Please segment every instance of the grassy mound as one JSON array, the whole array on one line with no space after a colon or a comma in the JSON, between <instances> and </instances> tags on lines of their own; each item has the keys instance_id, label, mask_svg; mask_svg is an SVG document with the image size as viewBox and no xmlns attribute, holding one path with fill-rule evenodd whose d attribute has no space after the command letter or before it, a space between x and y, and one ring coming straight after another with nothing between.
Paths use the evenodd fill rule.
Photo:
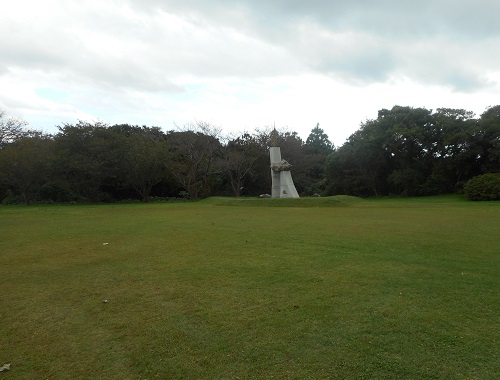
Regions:
<instances>
[{"instance_id":1,"label":"grassy mound","mask_svg":"<svg viewBox=\"0 0 500 380\"><path fill-rule=\"evenodd\" d=\"M298 207L302 208L321 207L343 207L365 202L360 198L349 196L333 196L331 197L305 197L293 199L291 198L278 198L274 199L270 198L250 198L212 197L202 201L202 203L220 206L234 206L257 207Z\"/></svg>"}]
</instances>

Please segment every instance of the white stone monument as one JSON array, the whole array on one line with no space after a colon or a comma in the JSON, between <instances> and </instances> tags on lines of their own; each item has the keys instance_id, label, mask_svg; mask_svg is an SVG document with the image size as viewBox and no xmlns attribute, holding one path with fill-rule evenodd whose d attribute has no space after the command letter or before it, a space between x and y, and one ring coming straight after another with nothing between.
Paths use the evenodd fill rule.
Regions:
<instances>
[{"instance_id":1,"label":"white stone monument","mask_svg":"<svg viewBox=\"0 0 500 380\"><path fill-rule=\"evenodd\" d=\"M272 179L272 192L271 194L272 198L300 198L295 187L291 176L290 169L291 165L285 160L281 159L281 154L280 147L272 146L270 149L271 175Z\"/></svg>"}]
</instances>

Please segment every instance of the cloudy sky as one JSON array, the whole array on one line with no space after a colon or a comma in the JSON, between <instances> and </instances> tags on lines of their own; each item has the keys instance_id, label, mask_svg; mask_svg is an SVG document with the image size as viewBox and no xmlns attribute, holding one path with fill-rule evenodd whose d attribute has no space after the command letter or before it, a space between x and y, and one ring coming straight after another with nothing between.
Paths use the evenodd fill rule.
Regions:
<instances>
[{"instance_id":1,"label":"cloudy sky","mask_svg":"<svg viewBox=\"0 0 500 380\"><path fill-rule=\"evenodd\" d=\"M159 126L167 130L198 120L208 122L223 129L225 133L249 131L271 125L295 131L304 139L318 122L338 147L364 120L376 118L378 109L400 105L435 109L439 107L462 108L481 114L487 106L500 104L500 0L105 0L17 0L2 2L0 17L0 106L8 115L25 119L33 129L56 132L55 126L80 120Z\"/></svg>"}]
</instances>

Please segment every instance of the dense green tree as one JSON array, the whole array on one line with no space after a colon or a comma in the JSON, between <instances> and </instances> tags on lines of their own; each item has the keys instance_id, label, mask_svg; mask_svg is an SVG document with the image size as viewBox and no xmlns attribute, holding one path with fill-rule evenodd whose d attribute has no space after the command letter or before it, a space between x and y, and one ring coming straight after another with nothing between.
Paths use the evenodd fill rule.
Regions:
<instances>
[{"instance_id":1,"label":"dense green tree","mask_svg":"<svg viewBox=\"0 0 500 380\"><path fill-rule=\"evenodd\" d=\"M19 195L24 203L29 204L35 201L39 200L38 194L44 184L48 181L50 166L51 148L53 143L50 137L41 134L29 137L21 137L12 142L0 149L0 181L15 197Z\"/></svg>"},{"instance_id":2,"label":"dense green tree","mask_svg":"<svg viewBox=\"0 0 500 380\"><path fill-rule=\"evenodd\" d=\"M371 119L361 125L360 129L350 136L348 140L343 145L328 156L326 167L328 191L331 194L343 194L363 196L377 196L389 192L387 178L393 166L393 157L385 145L387 134L388 136L387 126Z\"/></svg>"},{"instance_id":3,"label":"dense green tree","mask_svg":"<svg viewBox=\"0 0 500 380\"><path fill-rule=\"evenodd\" d=\"M167 169L169 156L166 135L157 127L136 126L125 124L115 125L110 127L101 123L94 123L80 122L75 125L64 125L56 137L56 145L58 158L57 169L57 176L67 183L73 199L96 201L130 198L135 197L134 192L140 196L143 201L148 201L155 186L159 185L170 179ZM164 191L168 191L169 186L163 186Z\"/></svg>"},{"instance_id":4,"label":"dense green tree","mask_svg":"<svg viewBox=\"0 0 500 380\"><path fill-rule=\"evenodd\" d=\"M141 197L143 201L149 201L152 188L168 178L169 153L167 144L165 139L162 135L154 136L149 136L145 133L133 134L124 139L124 146L127 150L123 152L123 173L125 183L133 188Z\"/></svg>"},{"instance_id":5,"label":"dense green tree","mask_svg":"<svg viewBox=\"0 0 500 380\"><path fill-rule=\"evenodd\" d=\"M461 109L438 108L433 115L435 128L434 129L433 140L435 147L433 152L434 160L432 172L426 184L431 193L448 193L453 192L461 188L465 179L469 178L473 175L475 163L474 155L471 143L471 137L478 121L474 117L474 113Z\"/></svg>"},{"instance_id":6,"label":"dense green tree","mask_svg":"<svg viewBox=\"0 0 500 380\"><path fill-rule=\"evenodd\" d=\"M500 172L500 105L489 107L481 116L478 122L478 129L474 136L476 144L479 146L477 160L478 168L481 173L496 172Z\"/></svg>"},{"instance_id":7,"label":"dense green tree","mask_svg":"<svg viewBox=\"0 0 500 380\"><path fill-rule=\"evenodd\" d=\"M380 110L377 119L367 121L349 138L347 142L329 157L327 174L331 193L347 192L356 195L383 195L387 194L414 195L438 194L461 190L464 182L474 176L487 172L497 171L500 166L499 153L500 130L499 121L499 107L490 107L479 119L475 119L473 113L464 110L440 108L434 113L428 109L396 106L390 110L384 109Z\"/></svg>"},{"instance_id":8,"label":"dense green tree","mask_svg":"<svg viewBox=\"0 0 500 380\"><path fill-rule=\"evenodd\" d=\"M110 127L101 123L93 123L80 122L75 125L66 125L61 128L59 133L56 137L56 144L59 160L56 166L58 171L57 176L67 183L73 198L83 200L98 201L134 198L137 193L143 201L148 201L155 187L171 179L167 170L169 156L166 135L157 127L136 126L125 124L115 125ZM162 186L164 192L168 192L170 186Z\"/></svg>"},{"instance_id":9,"label":"dense green tree","mask_svg":"<svg viewBox=\"0 0 500 380\"><path fill-rule=\"evenodd\" d=\"M306 186L304 190L305 194L310 195L316 193L324 193L326 186L326 164L328 155L334 150L334 146L330 141L327 134L320 128L318 123L315 128L313 128L304 145L303 145L305 165L307 166L306 173Z\"/></svg>"},{"instance_id":10,"label":"dense green tree","mask_svg":"<svg viewBox=\"0 0 500 380\"><path fill-rule=\"evenodd\" d=\"M306 140L305 147L306 152L310 154L317 154L321 153L328 154L334 149L334 145L330 141L327 134L319 127L319 123L317 123L316 127L311 130L311 132Z\"/></svg>"},{"instance_id":11,"label":"dense green tree","mask_svg":"<svg viewBox=\"0 0 500 380\"><path fill-rule=\"evenodd\" d=\"M394 187L396 193L413 196L422 194L421 186L430 174L432 167L433 148L432 143L433 121L430 109L395 106L390 110L382 109L376 122L380 124L386 133L384 147L393 158L393 167L388 179L389 183Z\"/></svg>"},{"instance_id":12,"label":"dense green tree","mask_svg":"<svg viewBox=\"0 0 500 380\"><path fill-rule=\"evenodd\" d=\"M72 200L83 200L95 202L112 199L110 195L103 190L103 186L111 179L117 179L116 173L119 169L119 162L121 157L117 155L118 147L113 145L115 141L106 124L98 122L90 123L81 121L76 124L63 124L55 138L56 161L55 166L55 175L67 183L71 193ZM109 185L116 186L116 182L114 181Z\"/></svg>"}]
</instances>

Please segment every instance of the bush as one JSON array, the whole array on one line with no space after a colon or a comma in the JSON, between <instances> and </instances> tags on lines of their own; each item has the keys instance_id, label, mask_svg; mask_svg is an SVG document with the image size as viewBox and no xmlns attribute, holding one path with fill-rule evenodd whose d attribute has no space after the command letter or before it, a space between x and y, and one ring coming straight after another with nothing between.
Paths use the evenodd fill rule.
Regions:
<instances>
[{"instance_id":1,"label":"bush","mask_svg":"<svg viewBox=\"0 0 500 380\"><path fill-rule=\"evenodd\" d=\"M500 173L488 173L478 176L474 177L467 182L464 187L464 191L466 196L469 200L479 201L486 200L500 200Z\"/></svg>"}]
</instances>

